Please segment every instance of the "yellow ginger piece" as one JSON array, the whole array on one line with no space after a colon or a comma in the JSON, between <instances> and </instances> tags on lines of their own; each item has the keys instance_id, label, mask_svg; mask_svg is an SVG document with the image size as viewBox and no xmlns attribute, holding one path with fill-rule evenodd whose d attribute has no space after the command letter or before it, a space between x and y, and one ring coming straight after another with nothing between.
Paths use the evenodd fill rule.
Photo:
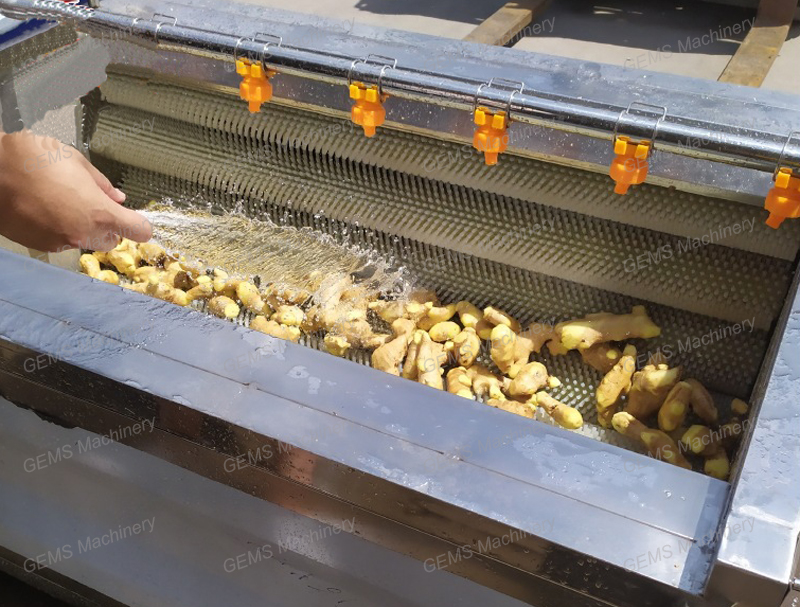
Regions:
<instances>
[{"instance_id":1,"label":"yellow ginger piece","mask_svg":"<svg viewBox=\"0 0 800 607\"><path fill-rule=\"evenodd\" d=\"M189 289L194 286L194 282L187 272L180 267L176 268L172 268L161 274L159 278L160 281L171 286L185 290Z\"/></svg>"},{"instance_id":2,"label":"yellow ginger piece","mask_svg":"<svg viewBox=\"0 0 800 607\"><path fill-rule=\"evenodd\" d=\"M149 283L151 276L155 276L160 281L161 276L164 272L157 267L143 266L135 270L131 276L132 280L135 282Z\"/></svg>"},{"instance_id":3,"label":"yellow ginger piece","mask_svg":"<svg viewBox=\"0 0 800 607\"><path fill-rule=\"evenodd\" d=\"M229 274L223 270L218 268L214 268L212 274L212 284L213 288L216 293L220 293L224 291L230 278ZM166 269L169 270L171 266L169 263Z\"/></svg>"},{"instance_id":4,"label":"yellow ginger piece","mask_svg":"<svg viewBox=\"0 0 800 607\"><path fill-rule=\"evenodd\" d=\"M553 341L558 342L558 337L555 332L555 328L551 325L544 323L535 322L530 324L522 334L530 340L533 346L532 351L540 354L543 345L547 342ZM552 351L552 347L548 346L552 354L557 353ZM560 353L567 353L564 348Z\"/></svg>"},{"instance_id":5,"label":"yellow ginger piece","mask_svg":"<svg viewBox=\"0 0 800 607\"><path fill-rule=\"evenodd\" d=\"M414 332L412 332L412 339L409 341L405 360L402 365L402 369L401 376L407 379L416 380L418 375L417 363L420 340L414 339Z\"/></svg>"},{"instance_id":6,"label":"yellow ginger piece","mask_svg":"<svg viewBox=\"0 0 800 607\"><path fill-rule=\"evenodd\" d=\"M145 287L144 292L150 296L182 306L187 306L189 302L186 293L167 284L159 281L158 276L151 276L147 283L142 283Z\"/></svg>"},{"instance_id":7,"label":"yellow ginger piece","mask_svg":"<svg viewBox=\"0 0 800 607\"><path fill-rule=\"evenodd\" d=\"M557 336L552 339L546 342L548 350L551 355L564 355L568 353L569 349L564 346L561 342Z\"/></svg>"},{"instance_id":8,"label":"yellow ginger piece","mask_svg":"<svg viewBox=\"0 0 800 607\"><path fill-rule=\"evenodd\" d=\"M430 387L442 390L444 389L443 374L442 365L446 357L443 346L431 340L427 332L421 330L414 333L414 341L417 342L418 349L417 360L417 380L421 383Z\"/></svg>"},{"instance_id":9,"label":"yellow ginger piece","mask_svg":"<svg viewBox=\"0 0 800 607\"><path fill-rule=\"evenodd\" d=\"M261 314L264 310L265 303L261 297L257 287L252 282L242 281L236 286L236 296L245 308L256 314Z\"/></svg>"},{"instance_id":10,"label":"yellow ginger piece","mask_svg":"<svg viewBox=\"0 0 800 607\"><path fill-rule=\"evenodd\" d=\"M686 381L692 388L690 403L693 411L699 417L707 424L712 425L716 425L718 420L718 411L716 407L712 396L698 380L694 379L687 379Z\"/></svg>"},{"instance_id":11,"label":"yellow ginger piece","mask_svg":"<svg viewBox=\"0 0 800 607\"><path fill-rule=\"evenodd\" d=\"M740 399L734 398L731 404L731 411L737 415L746 415L749 410L749 405L744 401Z\"/></svg>"},{"instance_id":12,"label":"yellow ginger piece","mask_svg":"<svg viewBox=\"0 0 800 607\"><path fill-rule=\"evenodd\" d=\"M137 267L142 263L142 258L138 248L138 244L126 238L122 238L117 246L111 250L121 253L126 253L132 257L134 267ZM106 263L111 263L107 261Z\"/></svg>"},{"instance_id":13,"label":"yellow ginger piece","mask_svg":"<svg viewBox=\"0 0 800 607\"><path fill-rule=\"evenodd\" d=\"M207 299L213 295L213 289L210 282L203 282L188 290L186 293L187 302L191 302L200 299Z\"/></svg>"},{"instance_id":14,"label":"yellow ginger piece","mask_svg":"<svg viewBox=\"0 0 800 607\"><path fill-rule=\"evenodd\" d=\"M111 265L107 258L108 252L98 251L94 251L91 255L95 257L101 265L102 264L107 265Z\"/></svg>"},{"instance_id":15,"label":"yellow ginger piece","mask_svg":"<svg viewBox=\"0 0 800 607\"><path fill-rule=\"evenodd\" d=\"M273 283L266 288L263 298L269 305L272 309L276 309L282 305L302 305L311 297L311 293L303 289L294 288L284 285ZM336 301L341 297L341 291Z\"/></svg>"},{"instance_id":16,"label":"yellow ginger piece","mask_svg":"<svg viewBox=\"0 0 800 607\"><path fill-rule=\"evenodd\" d=\"M289 305L280 305L271 317L271 319L281 324L299 327L302 325L304 318L304 313L302 309L297 306Z\"/></svg>"},{"instance_id":17,"label":"yellow ginger piece","mask_svg":"<svg viewBox=\"0 0 800 607\"><path fill-rule=\"evenodd\" d=\"M347 339L341 336L329 334L324 337L324 346L326 351L336 356L343 357L349 352L351 346Z\"/></svg>"},{"instance_id":18,"label":"yellow ginger piece","mask_svg":"<svg viewBox=\"0 0 800 607\"><path fill-rule=\"evenodd\" d=\"M710 476L725 481L727 480L730 474L730 461L725 450L720 448L714 453L705 458L704 467L704 472Z\"/></svg>"},{"instance_id":19,"label":"yellow ginger piece","mask_svg":"<svg viewBox=\"0 0 800 607\"><path fill-rule=\"evenodd\" d=\"M461 301L456 304L456 308L461 324L466 328L476 329L477 324L483 317L483 312L478 307L467 301Z\"/></svg>"},{"instance_id":20,"label":"yellow ginger piece","mask_svg":"<svg viewBox=\"0 0 800 607\"><path fill-rule=\"evenodd\" d=\"M447 341L452 340L461 332L461 328L457 323L450 321L443 321L437 323L430 327L429 334L432 340L436 342L443 343ZM423 330L427 330L419 323L418 327Z\"/></svg>"},{"instance_id":21,"label":"yellow ginger piece","mask_svg":"<svg viewBox=\"0 0 800 607\"><path fill-rule=\"evenodd\" d=\"M657 366L648 365L634 374L632 384L629 391L625 411L640 420L646 419L658 411L670 391L679 380L681 371L680 367L669 369L665 364Z\"/></svg>"},{"instance_id":22,"label":"yellow ginger piece","mask_svg":"<svg viewBox=\"0 0 800 607\"><path fill-rule=\"evenodd\" d=\"M297 343L301 336L301 332L299 328L295 326L289 326L280 324L273 320L267 320L266 317L260 315L254 317L250 325L250 328L266 334L276 338Z\"/></svg>"},{"instance_id":23,"label":"yellow ginger piece","mask_svg":"<svg viewBox=\"0 0 800 607\"><path fill-rule=\"evenodd\" d=\"M478 335L482 339L490 339L492 331L495 325L491 323L487 320L485 318L481 318L475 325L475 329Z\"/></svg>"},{"instance_id":24,"label":"yellow ginger piece","mask_svg":"<svg viewBox=\"0 0 800 607\"><path fill-rule=\"evenodd\" d=\"M517 336L508 325L502 324L498 324L491 330L491 348L490 353L492 359L502 373L507 373L515 361L515 349Z\"/></svg>"},{"instance_id":25,"label":"yellow ginger piece","mask_svg":"<svg viewBox=\"0 0 800 607\"><path fill-rule=\"evenodd\" d=\"M561 427L572 430L581 428L583 425L583 420L582 416L578 410L562 403L555 399L545 392L539 392L534 395L533 401L537 405L542 407Z\"/></svg>"},{"instance_id":26,"label":"yellow ginger piece","mask_svg":"<svg viewBox=\"0 0 800 607\"><path fill-rule=\"evenodd\" d=\"M208 309L212 314L221 318L230 319L234 319L238 317L240 313L240 308L233 300L226 296L215 296L209 300Z\"/></svg>"},{"instance_id":27,"label":"yellow ginger piece","mask_svg":"<svg viewBox=\"0 0 800 607\"><path fill-rule=\"evenodd\" d=\"M456 367L447 372L446 378L447 391L453 394L469 399L473 399L474 395L471 389L472 383L472 379L467 370L463 367Z\"/></svg>"},{"instance_id":28,"label":"yellow ginger piece","mask_svg":"<svg viewBox=\"0 0 800 607\"><path fill-rule=\"evenodd\" d=\"M692 387L687 381L681 381L672 388L667 396L658 413L658 427L666 432L670 432L675 430L682 425L687 413L692 392Z\"/></svg>"},{"instance_id":29,"label":"yellow ginger piece","mask_svg":"<svg viewBox=\"0 0 800 607\"><path fill-rule=\"evenodd\" d=\"M512 400L508 400L504 398L491 398L486 401L488 405L502 410L529 418L534 418L535 408L529 403L525 403Z\"/></svg>"},{"instance_id":30,"label":"yellow ginger piece","mask_svg":"<svg viewBox=\"0 0 800 607\"><path fill-rule=\"evenodd\" d=\"M406 317L406 310L407 302L398 300L392 301L379 300L379 301L370 302L368 307L376 313L381 319L390 324L395 320Z\"/></svg>"},{"instance_id":31,"label":"yellow ginger piece","mask_svg":"<svg viewBox=\"0 0 800 607\"><path fill-rule=\"evenodd\" d=\"M374 351L371 356L371 362L373 367L380 370L399 377L400 371L399 367L405 356L415 327L415 323L409 319L399 318L392 323L393 339L378 347Z\"/></svg>"},{"instance_id":32,"label":"yellow ginger piece","mask_svg":"<svg viewBox=\"0 0 800 607\"><path fill-rule=\"evenodd\" d=\"M106 254L107 263L116 268L118 272L126 276L131 277L137 268L134 258L128 251L114 249Z\"/></svg>"},{"instance_id":33,"label":"yellow ginger piece","mask_svg":"<svg viewBox=\"0 0 800 607\"><path fill-rule=\"evenodd\" d=\"M504 325L510 328L515 333L521 333L521 326L519 322L507 313L499 309L490 306L484 309L483 319L495 326Z\"/></svg>"},{"instance_id":34,"label":"yellow ginger piece","mask_svg":"<svg viewBox=\"0 0 800 607\"><path fill-rule=\"evenodd\" d=\"M469 368L468 371L472 379L472 387L476 395L493 399L505 400L505 396L502 391L500 379L482 365L476 364Z\"/></svg>"},{"instance_id":35,"label":"yellow ginger piece","mask_svg":"<svg viewBox=\"0 0 800 607\"><path fill-rule=\"evenodd\" d=\"M436 340L431 332L432 328L436 325L450 320L456 313L456 304L450 304L446 306L437 307L430 303L425 306L427 310L424 316L418 322L418 327L423 330L429 331L432 339ZM457 323L450 323L458 327Z\"/></svg>"},{"instance_id":36,"label":"yellow ginger piece","mask_svg":"<svg viewBox=\"0 0 800 607\"><path fill-rule=\"evenodd\" d=\"M584 319L563 322L556 325L555 331L564 347L569 350L576 349L586 349L598 343L613 341L622 341L634 338L651 338L659 336L661 332L660 328L652 322L643 306L634 306L631 314L617 315L605 312L587 315Z\"/></svg>"},{"instance_id":37,"label":"yellow ginger piece","mask_svg":"<svg viewBox=\"0 0 800 607\"><path fill-rule=\"evenodd\" d=\"M581 357L585 363L602 373L607 374L622 357L622 351L611 343L598 343L588 348L580 350Z\"/></svg>"},{"instance_id":38,"label":"yellow ginger piece","mask_svg":"<svg viewBox=\"0 0 800 607\"><path fill-rule=\"evenodd\" d=\"M163 247L155 243L139 243L138 248L139 254L143 262L152 266L161 265L166 259L166 252Z\"/></svg>"},{"instance_id":39,"label":"yellow ginger piece","mask_svg":"<svg viewBox=\"0 0 800 607\"><path fill-rule=\"evenodd\" d=\"M680 439L685 448L695 454L706 456L713 454L719 449L721 437L720 433L715 432L706 426L698 424L690 426Z\"/></svg>"},{"instance_id":40,"label":"yellow ginger piece","mask_svg":"<svg viewBox=\"0 0 800 607\"><path fill-rule=\"evenodd\" d=\"M211 277L206 274L206 267L197 261L191 260L187 260L184 256L176 260L168 254L167 258L164 262L165 267L171 265L171 263L175 262L179 265L181 269L188 273L195 281L201 277L206 277L210 283L212 281ZM173 260L172 262L168 260Z\"/></svg>"},{"instance_id":41,"label":"yellow ginger piece","mask_svg":"<svg viewBox=\"0 0 800 607\"><path fill-rule=\"evenodd\" d=\"M99 260L94 256L90 254L82 254L79 261L82 272L93 278L98 279L111 284L119 285L119 276L114 272L110 270L101 270Z\"/></svg>"},{"instance_id":42,"label":"yellow ginger piece","mask_svg":"<svg viewBox=\"0 0 800 607\"><path fill-rule=\"evenodd\" d=\"M653 457L690 470L691 466L680 451L677 445L670 436L663 431L649 428L627 412L619 412L612 417L612 424L615 430L628 437L641 442L647 449L649 454Z\"/></svg>"},{"instance_id":43,"label":"yellow ginger piece","mask_svg":"<svg viewBox=\"0 0 800 607\"><path fill-rule=\"evenodd\" d=\"M636 357L636 348L632 345L627 345L620 359L604 377L598 386L596 393L596 405L598 416L598 421L602 427L607 428L611 427L611 420L621 403L623 397L630 389L633 375L635 371Z\"/></svg>"},{"instance_id":44,"label":"yellow ginger piece","mask_svg":"<svg viewBox=\"0 0 800 607\"><path fill-rule=\"evenodd\" d=\"M452 338L454 354L458 365L467 368L473 365L480 351L481 341L474 328L468 327L460 331L456 336Z\"/></svg>"},{"instance_id":45,"label":"yellow ginger piece","mask_svg":"<svg viewBox=\"0 0 800 607\"><path fill-rule=\"evenodd\" d=\"M514 350L513 359L506 372L509 377L513 379L528 362L531 354L535 349L535 342L523 334L515 336L514 343Z\"/></svg>"},{"instance_id":46,"label":"yellow ginger piece","mask_svg":"<svg viewBox=\"0 0 800 607\"><path fill-rule=\"evenodd\" d=\"M392 339L392 335L375 333L370 325L366 320L359 318L357 314L352 314L336 325L333 330L335 334L343 336L350 342L353 347L362 348L373 350L389 343ZM408 320L406 319L397 319L400 320Z\"/></svg>"},{"instance_id":47,"label":"yellow ginger piece","mask_svg":"<svg viewBox=\"0 0 800 607\"><path fill-rule=\"evenodd\" d=\"M509 381L507 385L507 391L508 395L514 398L523 397L529 397L537 393L544 387L549 385L549 375L547 369L542 363L536 362L532 362L523 366L514 379Z\"/></svg>"}]
</instances>

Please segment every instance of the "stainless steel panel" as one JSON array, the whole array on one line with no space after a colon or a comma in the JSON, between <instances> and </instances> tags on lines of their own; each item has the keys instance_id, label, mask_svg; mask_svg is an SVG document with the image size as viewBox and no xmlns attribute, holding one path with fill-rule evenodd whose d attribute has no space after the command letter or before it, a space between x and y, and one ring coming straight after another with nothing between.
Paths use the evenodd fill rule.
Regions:
<instances>
[{"instance_id":1,"label":"stainless steel panel","mask_svg":"<svg viewBox=\"0 0 800 607\"><path fill-rule=\"evenodd\" d=\"M368 522L356 529L361 536L424 561L465 544L473 545L518 530L526 533L507 545L493 547L479 558L456 564L456 573L544 607L551 605L594 605L596 600L640 607L676 603L681 593L700 594L713 559L707 545L697 542L717 528L728 484L498 411L345 361L100 283L75 274L0 252L2 392L13 401L32 403L25 395L39 385L74 392L74 406L54 408L40 394L35 405L43 412L94 431L108 413L136 418L156 417L156 426L167 438L140 447L220 481L324 520L343 507L360 509ZM220 470L223 460L278 441L297 447L306 458L272 458L248 468L246 482ZM58 354L59 362L27 376L23 367L29 350ZM685 551L642 567L635 563L665 545L685 545ZM19 279L35 270L46 289L32 289ZM83 343L91 334L93 347L71 351L68 344ZM280 489L285 483L265 482L269 476L290 481L297 490ZM186 439L201 449L186 452ZM541 521L554 521L546 530Z\"/></svg>"}]
</instances>

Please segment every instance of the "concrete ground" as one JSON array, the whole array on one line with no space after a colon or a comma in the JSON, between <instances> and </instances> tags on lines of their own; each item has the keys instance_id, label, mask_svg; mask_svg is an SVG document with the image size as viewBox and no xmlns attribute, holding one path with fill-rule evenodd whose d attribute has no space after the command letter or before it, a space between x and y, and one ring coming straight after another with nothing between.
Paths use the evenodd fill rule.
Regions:
<instances>
[{"instance_id":1,"label":"concrete ground","mask_svg":"<svg viewBox=\"0 0 800 607\"><path fill-rule=\"evenodd\" d=\"M536 20L540 27L534 27L515 44L515 48L629 67L716 80L739 45L755 16L755 10L687 0L608 0L601 2L586 0L551 0L550 6ZM355 18L355 29L359 23L461 39L504 4L505 0L370 0L294 0L289 7L284 0L243 0L251 3L348 20ZM795 23L786 42L763 84L764 88L800 94L800 70L796 67L800 56L800 24ZM0 573L0 606L5 607L60 607L64 605ZM702 36L715 41L704 45Z\"/></svg>"}]
</instances>

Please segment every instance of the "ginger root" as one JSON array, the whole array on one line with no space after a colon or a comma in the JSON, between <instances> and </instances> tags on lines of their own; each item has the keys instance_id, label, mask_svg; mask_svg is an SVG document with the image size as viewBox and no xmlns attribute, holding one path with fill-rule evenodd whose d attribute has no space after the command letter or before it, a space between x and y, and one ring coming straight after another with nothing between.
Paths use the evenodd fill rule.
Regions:
<instances>
[{"instance_id":1,"label":"ginger root","mask_svg":"<svg viewBox=\"0 0 800 607\"><path fill-rule=\"evenodd\" d=\"M681 442L685 448L695 454L706 456L713 454L719 449L721 436L706 426L698 424L694 424L681 436Z\"/></svg>"},{"instance_id":2,"label":"ginger root","mask_svg":"<svg viewBox=\"0 0 800 607\"><path fill-rule=\"evenodd\" d=\"M563 322L556 325L555 331L561 343L567 350L578 349L586 349L598 343L613 341L622 341L633 338L651 338L659 336L661 332L660 328L654 324L647 314L644 306L634 306L631 313L620 315L604 312L588 315L583 319Z\"/></svg>"},{"instance_id":3,"label":"ginger root","mask_svg":"<svg viewBox=\"0 0 800 607\"><path fill-rule=\"evenodd\" d=\"M457 323L450 321L443 321L437 323L430 327L429 334L433 341L441 343L454 339L461 331L461 329ZM418 324L419 328L425 330L421 323Z\"/></svg>"},{"instance_id":4,"label":"ginger root","mask_svg":"<svg viewBox=\"0 0 800 607\"><path fill-rule=\"evenodd\" d=\"M447 373L446 377L447 391L453 394L469 399L473 399L474 395L471 388L472 384L472 379L466 368L460 366L452 369Z\"/></svg>"},{"instance_id":5,"label":"ginger root","mask_svg":"<svg viewBox=\"0 0 800 607\"><path fill-rule=\"evenodd\" d=\"M534 418L535 411L535 407L529 403L514 401L516 400L508 400L504 398L491 398L486 401L488 405L502 410L529 418Z\"/></svg>"},{"instance_id":6,"label":"ginger root","mask_svg":"<svg viewBox=\"0 0 800 607\"><path fill-rule=\"evenodd\" d=\"M166 259L166 252L164 248L155 243L140 243L138 246L138 250L142 260L147 264L151 266L161 265Z\"/></svg>"},{"instance_id":7,"label":"ginger root","mask_svg":"<svg viewBox=\"0 0 800 607\"><path fill-rule=\"evenodd\" d=\"M580 350L581 357L585 363L602 373L607 374L622 357L622 351L611 343L604 342L596 344L588 348Z\"/></svg>"},{"instance_id":8,"label":"ginger root","mask_svg":"<svg viewBox=\"0 0 800 607\"><path fill-rule=\"evenodd\" d=\"M508 395L514 398L523 397L529 397L535 394L544 387L548 385L549 375L547 369L542 363L536 362L532 362L524 365L514 379L508 383L507 391Z\"/></svg>"},{"instance_id":9,"label":"ginger root","mask_svg":"<svg viewBox=\"0 0 800 607\"><path fill-rule=\"evenodd\" d=\"M725 450L720 448L717 451L705 458L704 467L704 472L708 475L721 480L726 481L730 474L730 461Z\"/></svg>"},{"instance_id":10,"label":"ginger root","mask_svg":"<svg viewBox=\"0 0 800 607\"><path fill-rule=\"evenodd\" d=\"M271 319L283 325L300 327L302 325L304 318L304 312L300 307L293 305L280 305L272 315Z\"/></svg>"},{"instance_id":11,"label":"ginger root","mask_svg":"<svg viewBox=\"0 0 800 607\"><path fill-rule=\"evenodd\" d=\"M431 338L435 341L440 341L433 337L432 329L435 325L449 321L456 313L456 304L450 304L446 306L438 307L433 306L429 301L425 306L427 310L424 315L418 322L418 328L431 332ZM457 323L449 323L454 325L458 328Z\"/></svg>"},{"instance_id":12,"label":"ginger root","mask_svg":"<svg viewBox=\"0 0 800 607\"><path fill-rule=\"evenodd\" d=\"M238 317L240 312L240 308L233 300L226 296L215 296L209 300L208 309L212 314L221 318L230 319L234 319Z\"/></svg>"},{"instance_id":13,"label":"ginger root","mask_svg":"<svg viewBox=\"0 0 800 607\"><path fill-rule=\"evenodd\" d=\"M481 341L473 327L467 327L452 338L454 353L457 364L463 367L467 368L473 365L480 351Z\"/></svg>"},{"instance_id":14,"label":"ginger root","mask_svg":"<svg viewBox=\"0 0 800 607\"><path fill-rule=\"evenodd\" d=\"M431 339L427 332L419 330L414 333L413 338L418 347L417 362L416 360L418 381L423 384L440 390L444 389L443 374L442 365L446 356L444 353L444 347Z\"/></svg>"},{"instance_id":15,"label":"ginger root","mask_svg":"<svg viewBox=\"0 0 800 607\"><path fill-rule=\"evenodd\" d=\"M542 407L553 419L559 425L567 429L580 429L583 425L583 420L582 416L578 410L562 403L555 399L545 392L537 392L534 396L533 400L535 404Z\"/></svg>"},{"instance_id":16,"label":"ginger root","mask_svg":"<svg viewBox=\"0 0 800 607\"><path fill-rule=\"evenodd\" d=\"M632 384L629 391L625 411L640 420L648 418L659 410L667 395L680 378L681 367L669 369L663 364L657 367L649 365L634 374Z\"/></svg>"},{"instance_id":17,"label":"ginger root","mask_svg":"<svg viewBox=\"0 0 800 607\"><path fill-rule=\"evenodd\" d=\"M382 345L376 348L371 355L372 367L396 376L400 376L400 371L399 367L405 356L415 327L415 323L409 319L399 318L392 323L392 329L394 338Z\"/></svg>"},{"instance_id":18,"label":"ginger root","mask_svg":"<svg viewBox=\"0 0 800 607\"><path fill-rule=\"evenodd\" d=\"M631 386L632 378L635 371L636 357L636 347L630 344L625 347L622 357L604 377L598 386L596 393L596 405L598 416L598 421L602 427L607 428L611 427L611 420L620 405L623 395L627 394Z\"/></svg>"},{"instance_id":19,"label":"ginger root","mask_svg":"<svg viewBox=\"0 0 800 607\"><path fill-rule=\"evenodd\" d=\"M115 267L118 272L126 276L131 277L137 268L134 258L127 250L122 250L118 247L108 252L106 256L107 263Z\"/></svg>"},{"instance_id":20,"label":"ginger root","mask_svg":"<svg viewBox=\"0 0 800 607\"><path fill-rule=\"evenodd\" d=\"M476 364L469 368L468 372L472 379L472 387L476 395L493 399L498 399L503 400L506 398L502 391L500 379L482 365Z\"/></svg>"},{"instance_id":21,"label":"ginger root","mask_svg":"<svg viewBox=\"0 0 800 607\"><path fill-rule=\"evenodd\" d=\"M649 428L630 414L626 412L619 412L612 417L612 424L615 430L628 437L643 443L652 457L666 461L670 463L691 470L691 466L682 454L673 439L663 431Z\"/></svg>"},{"instance_id":22,"label":"ginger root","mask_svg":"<svg viewBox=\"0 0 800 607\"><path fill-rule=\"evenodd\" d=\"M236 290L236 296L245 308L256 314L260 314L264 311L265 303L261 297L257 288L252 282L242 281L238 283Z\"/></svg>"},{"instance_id":23,"label":"ginger root","mask_svg":"<svg viewBox=\"0 0 800 607\"><path fill-rule=\"evenodd\" d=\"M718 412L714 402L713 398L703 385L697 379L687 379L686 381L691 387L691 396L690 403L693 410L706 424L712 425L716 425L718 420Z\"/></svg>"},{"instance_id":24,"label":"ginger root","mask_svg":"<svg viewBox=\"0 0 800 607\"><path fill-rule=\"evenodd\" d=\"M81 271L90 277L96 279L112 284L119 285L119 276L114 272L110 270L101 270L99 260L94 256L90 254L82 254L79 260Z\"/></svg>"},{"instance_id":25,"label":"ginger root","mask_svg":"<svg viewBox=\"0 0 800 607\"><path fill-rule=\"evenodd\" d=\"M517 336L509 326L505 324L498 324L491 330L491 349L490 351L491 357L501 372L507 373L512 366L515 360L515 348Z\"/></svg>"},{"instance_id":26,"label":"ginger root","mask_svg":"<svg viewBox=\"0 0 800 607\"><path fill-rule=\"evenodd\" d=\"M749 405L744 401L737 398L733 398L731 405L731 411L737 415L746 415L749 410Z\"/></svg>"},{"instance_id":27,"label":"ginger root","mask_svg":"<svg viewBox=\"0 0 800 607\"><path fill-rule=\"evenodd\" d=\"M344 357L350 349L351 345L345 337L329 334L324 337L324 346L326 351L336 356Z\"/></svg>"},{"instance_id":28,"label":"ginger root","mask_svg":"<svg viewBox=\"0 0 800 607\"><path fill-rule=\"evenodd\" d=\"M298 342L301 336L301 332L299 328L295 326L289 326L280 324L273 320L269 320L265 317L260 315L254 317L250 325L250 328L282 340L294 342Z\"/></svg>"},{"instance_id":29,"label":"ginger root","mask_svg":"<svg viewBox=\"0 0 800 607\"><path fill-rule=\"evenodd\" d=\"M190 289L186 292L187 304L198 299L208 299L213 293L212 285L208 282L203 282Z\"/></svg>"},{"instance_id":30,"label":"ginger root","mask_svg":"<svg viewBox=\"0 0 800 607\"><path fill-rule=\"evenodd\" d=\"M483 312L478 307L467 301L461 301L456 304L456 310L462 325L466 328L476 329L476 326L483 317Z\"/></svg>"},{"instance_id":31,"label":"ginger root","mask_svg":"<svg viewBox=\"0 0 800 607\"><path fill-rule=\"evenodd\" d=\"M671 432L681 426L687 414L692 392L692 387L687 381L681 381L672 388L660 408L658 414L658 424L661 429L667 432Z\"/></svg>"},{"instance_id":32,"label":"ginger root","mask_svg":"<svg viewBox=\"0 0 800 607\"><path fill-rule=\"evenodd\" d=\"M494 307L489 306L484 309L483 319L495 326L504 325L510 328L515 333L521 333L521 326L519 322L507 313Z\"/></svg>"},{"instance_id":33,"label":"ginger root","mask_svg":"<svg viewBox=\"0 0 800 607\"><path fill-rule=\"evenodd\" d=\"M542 323L534 322L529 325L522 335L530 340L533 346L532 351L538 354L545 343L553 341L559 345L559 339L555 332L554 326ZM562 353L566 353L566 349L554 348L559 352L554 352L552 346L548 345L548 347L553 354Z\"/></svg>"}]
</instances>

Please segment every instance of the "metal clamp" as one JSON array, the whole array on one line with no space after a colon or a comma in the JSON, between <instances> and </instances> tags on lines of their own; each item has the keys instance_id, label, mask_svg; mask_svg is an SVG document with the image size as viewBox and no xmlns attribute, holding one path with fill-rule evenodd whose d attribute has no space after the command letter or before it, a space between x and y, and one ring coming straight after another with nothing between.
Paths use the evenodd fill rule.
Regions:
<instances>
[{"instance_id":1,"label":"metal clamp","mask_svg":"<svg viewBox=\"0 0 800 607\"><path fill-rule=\"evenodd\" d=\"M775 169L773 173L773 180L783 165L783 161L786 155L787 148L788 148L791 141L795 136L800 136L800 131L792 131L788 136L783 146Z\"/></svg>"},{"instance_id":2,"label":"metal clamp","mask_svg":"<svg viewBox=\"0 0 800 607\"><path fill-rule=\"evenodd\" d=\"M242 37L237 40L234 49L234 63L239 59L238 50L243 41L251 41L255 43L265 41L261 53L259 61L263 67L267 56L269 47L274 44L278 47L282 47L283 39L281 36L267 33L258 33L251 37ZM247 60L253 61L252 57L247 56Z\"/></svg>"},{"instance_id":3,"label":"metal clamp","mask_svg":"<svg viewBox=\"0 0 800 607\"><path fill-rule=\"evenodd\" d=\"M395 69L397 66L397 59L391 57L374 54L370 54L363 58L358 58L353 61L348 72L348 85L352 84L353 80L353 73L357 65L362 63L366 65L371 64L382 66L377 81L378 94L382 95L383 91L382 87L382 83L385 72L389 69Z\"/></svg>"},{"instance_id":4,"label":"metal clamp","mask_svg":"<svg viewBox=\"0 0 800 607\"><path fill-rule=\"evenodd\" d=\"M505 111L508 119L510 119L511 111L511 105L513 98L516 94L522 94L524 90L524 82L520 81L515 81L503 78L492 78L489 82L479 85L475 93L473 103L473 114L479 105L479 95L484 88L493 88L503 90L512 90L506 102L506 107Z\"/></svg>"},{"instance_id":5,"label":"metal clamp","mask_svg":"<svg viewBox=\"0 0 800 607\"><path fill-rule=\"evenodd\" d=\"M649 110L657 110L659 115L654 125L650 137L641 139L642 141L647 140L651 142L651 150L653 148L660 122L666 117L667 111L667 107L656 105L635 101L629 104L626 109L621 112L614 126L612 138L612 141L616 141L620 124L625 116L631 114L631 110L637 106Z\"/></svg>"},{"instance_id":6,"label":"metal clamp","mask_svg":"<svg viewBox=\"0 0 800 607\"><path fill-rule=\"evenodd\" d=\"M158 13L154 13L150 20L154 22L156 17L165 17L172 20L171 26L177 26L177 17ZM158 21L155 29L154 36L154 41L158 44L158 35L161 28L167 21Z\"/></svg>"}]
</instances>

